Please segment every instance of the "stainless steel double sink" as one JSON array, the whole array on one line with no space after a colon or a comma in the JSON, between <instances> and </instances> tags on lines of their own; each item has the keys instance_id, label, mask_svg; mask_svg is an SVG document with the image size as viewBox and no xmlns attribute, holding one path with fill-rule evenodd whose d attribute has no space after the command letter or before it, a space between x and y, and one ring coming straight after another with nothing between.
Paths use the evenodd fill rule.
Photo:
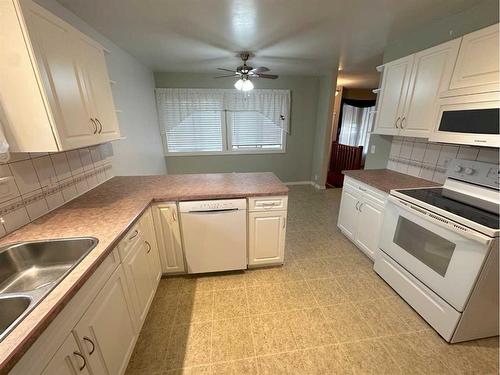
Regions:
<instances>
[{"instance_id":1,"label":"stainless steel double sink","mask_svg":"<svg viewBox=\"0 0 500 375\"><path fill-rule=\"evenodd\" d=\"M97 244L98 240L92 237L73 238L25 242L17 243L0 247L0 342L4 339L20 321L26 317L40 301L50 293L64 278Z\"/></svg>"}]
</instances>

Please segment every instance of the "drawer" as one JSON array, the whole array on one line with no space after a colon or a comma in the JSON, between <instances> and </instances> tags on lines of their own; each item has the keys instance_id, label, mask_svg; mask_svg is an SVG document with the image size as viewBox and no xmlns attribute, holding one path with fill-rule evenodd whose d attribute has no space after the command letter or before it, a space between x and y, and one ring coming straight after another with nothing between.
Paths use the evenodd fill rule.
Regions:
<instances>
[{"instance_id":1,"label":"drawer","mask_svg":"<svg viewBox=\"0 0 500 375\"><path fill-rule=\"evenodd\" d=\"M138 220L134 225L128 232L118 245L118 250L120 255L120 259L123 261L134 247L138 243L144 240L144 234L143 230L142 221Z\"/></svg>"},{"instance_id":2,"label":"drawer","mask_svg":"<svg viewBox=\"0 0 500 375\"><path fill-rule=\"evenodd\" d=\"M281 210L287 210L287 204L288 196L269 196L267 197L258 197L248 198L248 211L260 211Z\"/></svg>"},{"instance_id":3,"label":"drawer","mask_svg":"<svg viewBox=\"0 0 500 375\"><path fill-rule=\"evenodd\" d=\"M384 206L387 198L388 194L382 191L364 183L354 179L346 177L344 181L344 185L347 185L363 194L363 198L370 200L374 203Z\"/></svg>"}]
</instances>

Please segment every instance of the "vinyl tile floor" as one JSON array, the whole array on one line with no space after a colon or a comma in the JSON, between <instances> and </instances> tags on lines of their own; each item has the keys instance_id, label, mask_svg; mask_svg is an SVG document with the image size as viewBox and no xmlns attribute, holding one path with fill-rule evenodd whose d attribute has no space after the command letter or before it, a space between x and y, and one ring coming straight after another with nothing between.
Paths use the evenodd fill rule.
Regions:
<instances>
[{"instance_id":1,"label":"vinyl tile floor","mask_svg":"<svg viewBox=\"0 0 500 375\"><path fill-rule=\"evenodd\" d=\"M437 334L373 271L371 261L340 233L336 227L341 189L318 191L308 185L290 188L285 263L282 267L257 269L239 272L198 276L177 276L162 279L127 369L127 375L146 374L235 375L324 374L499 374L499 337L449 345Z\"/></svg>"}]
</instances>

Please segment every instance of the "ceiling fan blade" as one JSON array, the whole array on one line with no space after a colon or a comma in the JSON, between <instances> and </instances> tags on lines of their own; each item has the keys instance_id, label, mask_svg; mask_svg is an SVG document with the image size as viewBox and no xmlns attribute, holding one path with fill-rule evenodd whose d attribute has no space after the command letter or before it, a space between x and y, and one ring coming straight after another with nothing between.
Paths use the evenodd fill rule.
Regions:
<instances>
[{"instance_id":1,"label":"ceiling fan blade","mask_svg":"<svg viewBox=\"0 0 500 375\"><path fill-rule=\"evenodd\" d=\"M232 73L234 74L228 75L215 76L214 78L220 78L235 77L239 77L239 75Z\"/></svg>"},{"instance_id":2,"label":"ceiling fan blade","mask_svg":"<svg viewBox=\"0 0 500 375\"><path fill-rule=\"evenodd\" d=\"M235 73L235 71L233 70L222 68L217 68L217 70L225 71Z\"/></svg>"},{"instance_id":3,"label":"ceiling fan blade","mask_svg":"<svg viewBox=\"0 0 500 375\"><path fill-rule=\"evenodd\" d=\"M277 75L269 74L257 74L253 77L259 78L276 79L280 76Z\"/></svg>"},{"instance_id":4,"label":"ceiling fan blade","mask_svg":"<svg viewBox=\"0 0 500 375\"><path fill-rule=\"evenodd\" d=\"M261 73L269 71L269 68L265 67L259 67L252 69L250 72L258 74Z\"/></svg>"}]
</instances>

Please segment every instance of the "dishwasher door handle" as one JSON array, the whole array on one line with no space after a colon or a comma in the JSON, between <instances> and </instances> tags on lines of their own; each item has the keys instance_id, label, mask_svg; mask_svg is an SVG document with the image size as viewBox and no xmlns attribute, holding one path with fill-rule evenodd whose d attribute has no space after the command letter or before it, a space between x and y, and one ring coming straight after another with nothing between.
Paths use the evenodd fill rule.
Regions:
<instances>
[{"instance_id":1,"label":"dishwasher door handle","mask_svg":"<svg viewBox=\"0 0 500 375\"><path fill-rule=\"evenodd\" d=\"M205 210L199 211L201 210L192 211L188 211L189 214L208 214L225 213L229 213L234 212L239 210L238 208L234 208L232 209L225 209L209 210Z\"/></svg>"}]
</instances>

